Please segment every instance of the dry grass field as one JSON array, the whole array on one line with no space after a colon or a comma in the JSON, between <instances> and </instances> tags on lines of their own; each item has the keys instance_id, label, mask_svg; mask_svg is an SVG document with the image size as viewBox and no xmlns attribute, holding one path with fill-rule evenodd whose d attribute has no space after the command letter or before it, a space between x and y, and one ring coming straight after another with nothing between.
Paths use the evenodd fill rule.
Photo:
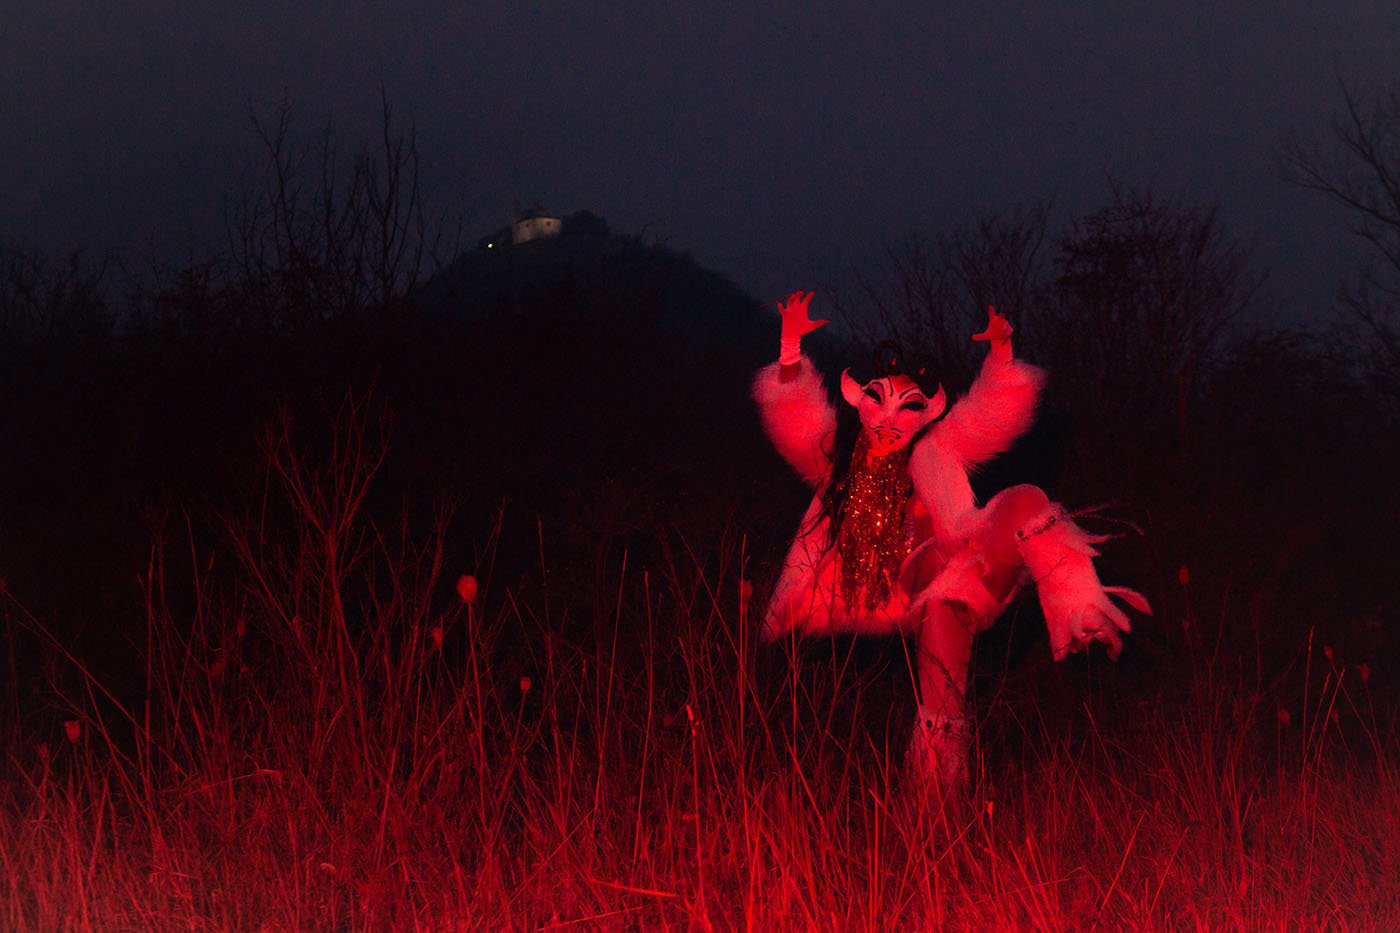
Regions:
<instances>
[{"instance_id":1,"label":"dry grass field","mask_svg":"<svg viewBox=\"0 0 1400 933\"><path fill-rule=\"evenodd\" d=\"M148 624L139 691L118 692L8 593L2 599L7 620L43 639L68 689L10 735L0 785L0 928L19 931L624 930L1395 930L1400 917L1400 765L1392 711L1372 707L1380 672L1335 656L1319 635L1280 683L1214 663L1203 648L1168 704L1091 688L1071 713L1036 718L1034 703L1003 697L994 684L978 693L977 765L967 798L932 802L902 786L900 761L913 692L898 664L856 664L854 647L757 646L742 535L701 551L659 527L649 567L623 560L589 593L551 591L549 542L542 537L536 582L509 586L493 580L491 528L472 566L450 565L441 532L421 534L368 521L361 507L379 456L352 425L319 460L275 433L267 445L270 496L217 528L219 544L206 550L174 529L156 541L145 581Z\"/></svg>"}]
</instances>

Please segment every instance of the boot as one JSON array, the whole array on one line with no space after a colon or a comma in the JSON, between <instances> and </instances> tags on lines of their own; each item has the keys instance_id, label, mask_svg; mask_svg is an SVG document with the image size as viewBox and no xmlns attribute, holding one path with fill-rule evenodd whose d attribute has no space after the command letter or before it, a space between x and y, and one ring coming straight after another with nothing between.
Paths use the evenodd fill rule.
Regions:
<instances>
[{"instance_id":1,"label":"boot","mask_svg":"<svg viewBox=\"0 0 1400 933\"><path fill-rule=\"evenodd\" d=\"M920 706L914 732L907 753L907 770L913 783L936 798L962 793L968 785L968 759L971 736L970 726L965 718L932 712Z\"/></svg>"},{"instance_id":2,"label":"boot","mask_svg":"<svg viewBox=\"0 0 1400 933\"><path fill-rule=\"evenodd\" d=\"M1108 598L1110 594L1119 597L1135 609L1150 614L1150 606L1142 595L1127 588L1102 586L1092 560L1098 553L1092 544L1105 539L1090 535L1074 523L1059 506L1053 506L1017 531L1017 546L1036 586L1049 632L1053 656L1058 662L1071 651L1081 650L1094 640L1104 643L1111 658L1116 659L1122 649L1121 632L1130 632L1131 625L1127 615Z\"/></svg>"}]
</instances>

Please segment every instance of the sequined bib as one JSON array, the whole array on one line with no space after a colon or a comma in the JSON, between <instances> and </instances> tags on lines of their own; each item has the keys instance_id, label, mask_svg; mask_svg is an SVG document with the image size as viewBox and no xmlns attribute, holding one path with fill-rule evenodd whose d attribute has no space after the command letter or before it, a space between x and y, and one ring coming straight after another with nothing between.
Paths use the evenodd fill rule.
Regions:
<instances>
[{"instance_id":1,"label":"sequined bib","mask_svg":"<svg viewBox=\"0 0 1400 933\"><path fill-rule=\"evenodd\" d=\"M872 610L885 603L891 592L900 566L911 550L910 538L906 530L906 509L913 489L907 467L910 451L909 447L883 457L870 457L868 444L862 434L853 453L851 471L846 480L846 495L840 511L837 548L840 559L840 594L847 605Z\"/></svg>"}]
</instances>

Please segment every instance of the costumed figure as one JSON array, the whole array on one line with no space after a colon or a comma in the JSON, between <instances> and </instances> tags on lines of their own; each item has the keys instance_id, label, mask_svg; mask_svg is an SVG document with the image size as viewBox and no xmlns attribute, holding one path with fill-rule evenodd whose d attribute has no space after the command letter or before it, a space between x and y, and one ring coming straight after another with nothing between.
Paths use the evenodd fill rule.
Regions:
<instances>
[{"instance_id":1,"label":"costumed figure","mask_svg":"<svg viewBox=\"0 0 1400 933\"><path fill-rule=\"evenodd\" d=\"M1056 661L1099 640L1116 659L1129 619L1110 594L1147 613L1147 601L1133 590L1102 586L1092 561L1099 538L1088 534L1038 487L1017 484L979 506L968 478L971 470L1008 449L1032 424L1044 373L1012 356L1010 324L991 307L987 329L972 339L990 344L982 369L965 396L950 406L943 388L884 344L877 354L875 376L862 385L846 370L841 377L841 396L859 412L860 430L852 449L837 450L837 417L820 374L799 346L802 337L828 322L809 318L810 291L779 302L782 324L779 360L756 373L752 388L766 432L786 460L815 493L784 562L763 618L762 638L769 641L794 633L914 634L917 645L918 715L907 758L914 778L949 791L966 783L969 735L965 696L973 637L994 623L1028 581L1036 586Z\"/></svg>"}]
</instances>

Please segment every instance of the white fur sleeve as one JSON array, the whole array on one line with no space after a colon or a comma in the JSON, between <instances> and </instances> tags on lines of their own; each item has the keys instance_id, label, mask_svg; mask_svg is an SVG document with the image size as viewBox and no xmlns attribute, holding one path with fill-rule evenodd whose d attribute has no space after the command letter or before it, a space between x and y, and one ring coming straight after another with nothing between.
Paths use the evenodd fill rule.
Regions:
<instances>
[{"instance_id":1,"label":"white fur sleeve","mask_svg":"<svg viewBox=\"0 0 1400 933\"><path fill-rule=\"evenodd\" d=\"M980 373L967 394L952 407L947 416L932 428L933 438L940 448L955 456L968 470L1007 450L1033 423L1040 391L1045 379L1043 370L1025 362L991 353L986 358Z\"/></svg>"},{"instance_id":2,"label":"white fur sleeve","mask_svg":"<svg viewBox=\"0 0 1400 933\"><path fill-rule=\"evenodd\" d=\"M829 453L833 445L836 426L836 417L823 382L811 360L804 355L797 371L789 381L783 381L780 364L776 362L759 370L753 379L752 392L765 430L775 447L804 481L814 487L825 480L831 465Z\"/></svg>"},{"instance_id":3,"label":"white fur sleeve","mask_svg":"<svg viewBox=\"0 0 1400 933\"><path fill-rule=\"evenodd\" d=\"M919 440L910 455L909 470L915 491L928 512L933 524L933 536L946 544L963 536L965 518L976 509L976 503L965 465L952 453L941 448L936 437L931 436Z\"/></svg>"}]
</instances>

